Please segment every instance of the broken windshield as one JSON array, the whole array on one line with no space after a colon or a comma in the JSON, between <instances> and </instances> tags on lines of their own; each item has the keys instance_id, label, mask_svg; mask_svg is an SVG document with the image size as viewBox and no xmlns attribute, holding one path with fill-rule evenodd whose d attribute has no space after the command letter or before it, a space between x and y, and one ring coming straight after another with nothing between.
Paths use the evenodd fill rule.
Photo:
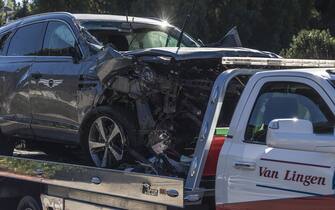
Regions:
<instances>
[{"instance_id":1,"label":"broken windshield","mask_svg":"<svg viewBox=\"0 0 335 210\"><path fill-rule=\"evenodd\" d=\"M86 28L87 31L99 40L104 46L111 45L115 49L119 51L129 51L134 50L151 48L172 47L176 47L178 42L178 38L180 34L180 30L172 26L167 26L163 27L158 25L132 23L129 28L123 28L127 23L121 23L101 21L89 21L87 22L82 22L81 26ZM199 47L201 46L188 35L184 33L181 44L181 47Z\"/></svg>"}]
</instances>

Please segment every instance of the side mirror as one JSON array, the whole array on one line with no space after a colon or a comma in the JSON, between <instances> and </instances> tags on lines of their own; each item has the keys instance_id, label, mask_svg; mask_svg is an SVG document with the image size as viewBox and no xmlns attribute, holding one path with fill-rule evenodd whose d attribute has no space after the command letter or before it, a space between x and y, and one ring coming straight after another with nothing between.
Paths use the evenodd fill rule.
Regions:
<instances>
[{"instance_id":1,"label":"side mirror","mask_svg":"<svg viewBox=\"0 0 335 210\"><path fill-rule=\"evenodd\" d=\"M236 26L235 26L230 30L229 30L227 34L220 40L219 41L214 43L206 44L206 47L242 47L242 42L241 42L239 34Z\"/></svg>"},{"instance_id":2,"label":"side mirror","mask_svg":"<svg viewBox=\"0 0 335 210\"><path fill-rule=\"evenodd\" d=\"M270 147L285 149L318 152L331 153L335 153L335 134L314 134L313 130L313 126L311 122L307 120L295 119L275 119L270 122L268 128L266 139L267 145Z\"/></svg>"}]
</instances>

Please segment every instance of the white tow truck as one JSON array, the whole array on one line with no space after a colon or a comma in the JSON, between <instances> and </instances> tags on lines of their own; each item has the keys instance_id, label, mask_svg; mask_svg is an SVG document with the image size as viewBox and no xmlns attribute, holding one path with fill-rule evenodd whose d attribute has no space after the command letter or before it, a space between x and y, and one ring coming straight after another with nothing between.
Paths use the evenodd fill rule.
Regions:
<instances>
[{"instance_id":1,"label":"white tow truck","mask_svg":"<svg viewBox=\"0 0 335 210\"><path fill-rule=\"evenodd\" d=\"M0 156L0 197L14 197L20 199L17 210L100 210L123 209L176 209L180 208L199 209L214 208L222 210L238 209L259 210L305 209L312 210L329 210L335 207L335 61L249 58L224 58L221 63L226 66L234 65L242 67L225 71L215 81L192 160L189 166L188 176L184 178L166 177L78 165L16 157ZM215 177L215 186L205 185L208 177ZM209 205L215 198L215 206Z\"/></svg>"}]
</instances>

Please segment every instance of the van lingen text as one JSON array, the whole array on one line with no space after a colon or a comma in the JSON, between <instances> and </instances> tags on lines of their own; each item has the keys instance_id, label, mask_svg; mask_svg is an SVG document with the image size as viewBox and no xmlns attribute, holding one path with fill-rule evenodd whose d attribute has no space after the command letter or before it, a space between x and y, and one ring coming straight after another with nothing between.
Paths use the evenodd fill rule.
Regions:
<instances>
[{"instance_id":1,"label":"van lingen text","mask_svg":"<svg viewBox=\"0 0 335 210\"><path fill-rule=\"evenodd\" d=\"M326 185L325 183L326 179L325 177L312 175L306 175L293 170L285 170L283 174L283 180L289 181L302 183L304 186L317 185ZM259 176L269 178L275 179L279 179L280 178L280 174L279 171L273 170L271 170L266 167L259 167Z\"/></svg>"}]
</instances>

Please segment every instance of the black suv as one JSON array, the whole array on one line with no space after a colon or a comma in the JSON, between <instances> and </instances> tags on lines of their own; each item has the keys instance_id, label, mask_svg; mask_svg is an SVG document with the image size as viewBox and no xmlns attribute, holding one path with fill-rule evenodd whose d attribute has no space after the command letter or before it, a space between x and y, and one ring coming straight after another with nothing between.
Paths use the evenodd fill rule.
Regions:
<instances>
[{"instance_id":1,"label":"black suv","mask_svg":"<svg viewBox=\"0 0 335 210\"><path fill-rule=\"evenodd\" d=\"M179 29L162 20L122 16L74 14L59 12L32 16L15 21L0 28L0 123L1 133L0 148L1 154L12 155L16 140L24 140L27 145L50 145L49 151L55 143L81 146L87 157L96 167L114 167L124 161L129 154L138 159L143 160L153 155L160 155L167 152L176 160L182 155L190 155L194 146L194 139L200 127L213 82L219 73L227 69L221 64L221 58L229 56L270 57L274 54L243 48L213 48L205 47L186 34L182 35L180 48L176 47L181 33Z\"/></svg>"}]
</instances>

